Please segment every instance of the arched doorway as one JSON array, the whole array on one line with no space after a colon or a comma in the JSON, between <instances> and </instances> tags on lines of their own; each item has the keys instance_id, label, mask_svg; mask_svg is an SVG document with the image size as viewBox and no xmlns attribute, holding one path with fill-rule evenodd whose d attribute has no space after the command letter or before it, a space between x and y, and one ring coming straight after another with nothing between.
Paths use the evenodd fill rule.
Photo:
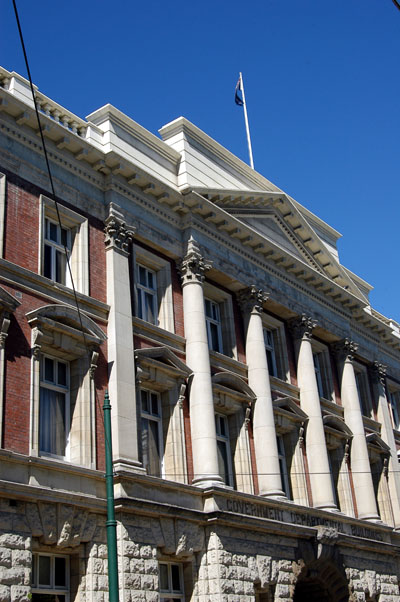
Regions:
<instances>
[{"instance_id":1,"label":"arched doorway","mask_svg":"<svg viewBox=\"0 0 400 602\"><path fill-rule=\"evenodd\" d=\"M344 574L333 563L325 561L326 562L315 562L312 566L304 567L298 576L294 591L293 602L349 602L349 593L347 581Z\"/></svg>"}]
</instances>

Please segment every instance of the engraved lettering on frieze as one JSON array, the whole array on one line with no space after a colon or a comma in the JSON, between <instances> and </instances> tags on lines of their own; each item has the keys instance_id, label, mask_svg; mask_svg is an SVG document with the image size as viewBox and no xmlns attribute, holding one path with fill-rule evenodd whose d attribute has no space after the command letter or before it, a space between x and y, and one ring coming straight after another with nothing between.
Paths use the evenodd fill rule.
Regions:
<instances>
[{"instance_id":1,"label":"engraved lettering on frieze","mask_svg":"<svg viewBox=\"0 0 400 602\"><path fill-rule=\"evenodd\" d=\"M332 349L335 354L338 358L340 360L344 361L353 362L355 355L358 349L358 344L351 340L346 338L332 345Z\"/></svg>"},{"instance_id":2,"label":"engraved lettering on frieze","mask_svg":"<svg viewBox=\"0 0 400 602\"><path fill-rule=\"evenodd\" d=\"M302 314L302 316L293 319L289 321L288 325L293 334L295 340L304 339L310 340L312 336L313 329L317 326L318 322L314 319L306 314Z\"/></svg>"},{"instance_id":3,"label":"engraved lettering on frieze","mask_svg":"<svg viewBox=\"0 0 400 602\"><path fill-rule=\"evenodd\" d=\"M187 245L187 253L178 267L181 275L183 285L193 282L204 282L204 273L212 267L211 262L204 260L204 259L196 242L191 235Z\"/></svg>"},{"instance_id":4,"label":"engraved lettering on frieze","mask_svg":"<svg viewBox=\"0 0 400 602\"><path fill-rule=\"evenodd\" d=\"M268 300L269 294L258 288L254 285L253 285L241 290L237 294L237 299L240 307L244 313L253 313L251 312L262 313L264 303Z\"/></svg>"}]
</instances>

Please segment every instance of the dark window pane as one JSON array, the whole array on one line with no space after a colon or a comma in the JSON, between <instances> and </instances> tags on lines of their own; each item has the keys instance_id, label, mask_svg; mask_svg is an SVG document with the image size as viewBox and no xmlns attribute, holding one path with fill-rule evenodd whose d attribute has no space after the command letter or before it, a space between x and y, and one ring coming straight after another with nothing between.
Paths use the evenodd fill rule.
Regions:
<instances>
[{"instance_id":1,"label":"dark window pane","mask_svg":"<svg viewBox=\"0 0 400 602\"><path fill-rule=\"evenodd\" d=\"M56 271L55 278L56 282L63 284L65 284L66 280L66 258L65 254L60 251L56 250Z\"/></svg>"},{"instance_id":2,"label":"dark window pane","mask_svg":"<svg viewBox=\"0 0 400 602\"><path fill-rule=\"evenodd\" d=\"M175 591L181 591L180 578L180 576L179 565L171 565L172 586L172 590Z\"/></svg>"},{"instance_id":3,"label":"dark window pane","mask_svg":"<svg viewBox=\"0 0 400 602\"><path fill-rule=\"evenodd\" d=\"M156 394L152 393L151 395L152 409L152 414L157 415L159 415L159 410L158 397Z\"/></svg>"},{"instance_id":4,"label":"dark window pane","mask_svg":"<svg viewBox=\"0 0 400 602\"><path fill-rule=\"evenodd\" d=\"M227 446L225 442L221 441L217 441L217 449L218 457L219 473L225 483L229 486L229 474L228 463Z\"/></svg>"},{"instance_id":5,"label":"dark window pane","mask_svg":"<svg viewBox=\"0 0 400 602\"><path fill-rule=\"evenodd\" d=\"M31 580L31 584L34 585L36 584L36 556L34 553L32 556L32 567Z\"/></svg>"},{"instance_id":6,"label":"dark window pane","mask_svg":"<svg viewBox=\"0 0 400 602\"><path fill-rule=\"evenodd\" d=\"M44 276L50 279L52 279L52 249L49 245L45 245L44 248Z\"/></svg>"},{"instance_id":7,"label":"dark window pane","mask_svg":"<svg viewBox=\"0 0 400 602\"><path fill-rule=\"evenodd\" d=\"M145 299L146 315L145 319L149 322L153 324L156 324L155 320L154 295L153 295L149 293L145 292Z\"/></svg>"},{"instance_id":8,"label":"dark window pane","mask_svg":"<svg viewBox=\"0 0 400 602\"><path fill-rule=\"evenodd\" d=\"M219 341L218 332L218 327L216 324L210 323L209 326L210 326L211 340L211 349L215 351L220 351Z\"/></svg>"},{"instance_id":9,"label":"dark window pane","mask_svg":"<svg viewBox=\"0 0 400 602\"><path fill-rule=\"evenodd\" d=\"M65 602L65 595L55 594L33 593L32 594L32 602Z\"/></svg>"},{"instance_id":10,"label":"dark window pane","mask_svg":"<svg viewBox=\"0 0 400 602\"><path fill-rule=\"evenodd\" d=\"M143 313L143 309L142 298L143 291L139 290L138 293L138 308L137 313L139 318L144 319Z\"/></svg>"},{"instance_id":11,"label":"dark window pane","mask_svg":"<svg viewBox=\"0 0 400 602\"><path fill-rule=\"evenodd\" d=\"M160 564L160 589L165 591L169 589L168 578L168 565L164 564Z\"/></svg>"},{"instance_id":12,"label":"dark window pane","mask_svg":"<svg viewBox=\"0 0 400 602\"><path fill-rule=\"evenodd\" d=\"M54 383L55 382L54 367L54 360L46 357L44 359L44 380Z\"/></svg>"},{"instance_id":13,"label":"dark window pane","mask_svg":"<svg viewBox=\"0 0 400 602\"><path fill-rule=\"evenodd\" d=\"M148 400L148 395L147 391L141 391L141 397L142 407L142 411L149 413Z\"/></svg>"},{"instance_id":14,"label":"dark window pane","mask_svg":"<svg viewBox=\"0 0 400 602\"><path fill-rule=\"evenodd\" d=\"M58 228L56 224L52 222L49 222L49 240L51 240L55 242L59 242L58 239L58 231L57 233Z\"/></svg>"},{"instance_id":15,"label":"dark window pane","mask_svg":"<svg viewBox=\"0 0 400 602\"><path fill-rule=\"evenodd\" d=\"M54 568L54 583L55 587L66 587L66 559L61 557L55 557L54 560L55 565Z\"/></svg>"},{"instance_id":16,"label":"dark window pane","mask_svg":"<svg viewBox=\"0 0 400 602\"><path fill-rule=\"evenodd\" d=\"M211 303L210 301L206 299L205 302L205 310L206 316L211 318L212 316L211 307Z\"/></svg>"},{"instance_id":17,"label":"dark window pane","mask_svg":"<svg viewBox=\"0 0 400 602\"><path fill-rule=\"evenodd\" d=\"M268 364L269 374L273 376L275 376L274 364L271 350L266 349L267 360Z\"/></svg>"},{"instance_id":18,"label":"dark window pane","mask_svg":"<svg viewBox=\"0 0 400 602\"><path fill-rule=\"evenodd\" d=\"M147 286L146 277L146 271L144 267L140 266L138 266L139 270L139 281L141 285L146 286Z\"/></svg>"},{"instance_id":19,"label":"dark window pane","mask_svg":"<svg viewBox=\"0 0 400 602\"><path fill-rule=\"evenodd\" d=\"M68 385L67 384L67 366L66 364L62 362L58 362L58 384L64 386Z\"/></svg>"},{"instance_id":20,"label":"dark window pane","mask_svg":"<svg viewBox=\"0 0 400 602\"><path fill-rule=\"evenodd\" d=\"M66 247L68 247L68 230L64 228L62 228L61 231L61 244Z\"/></svg>"},{"instance_id":21,"label":"dark window pane","mask_svg":"<svg viewBox=\"0 0 400 602\"><path fill-rule=\"evenodd\" d=\"M39 564L39 586L51 586L51 577L50 570L51 558L48 556L38 556Z\"/></svg>"},{"instance_id":22,"label":"dark window pane","mask_svg":"<svg viewBox=\"0 0 400 602\"><path fill-rule=\"evenodd\" d=\"M149 271L147 272L148 280L148 287L150 288L154 288L154 282L153 273Z\"/></svg>"}]
</instances>

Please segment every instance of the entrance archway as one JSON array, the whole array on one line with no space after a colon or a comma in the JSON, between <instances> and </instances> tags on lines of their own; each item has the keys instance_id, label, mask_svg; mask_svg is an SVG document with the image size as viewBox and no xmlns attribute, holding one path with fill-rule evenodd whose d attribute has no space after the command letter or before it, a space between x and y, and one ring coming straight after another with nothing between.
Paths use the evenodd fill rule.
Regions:
<instances>
[{"instance_id":1,"label":"entrance archway","mask_svg":"<svg viewBox=\"0 0 400 602\"><path fill-rule=\"evenodd\" d=\"M310 566L304 566L298 577L294 591L293 602L349 602L349 593L347 581L344 574L333 563L325 561L326 562L317 562Z\"/></svg>"}]
</instances>

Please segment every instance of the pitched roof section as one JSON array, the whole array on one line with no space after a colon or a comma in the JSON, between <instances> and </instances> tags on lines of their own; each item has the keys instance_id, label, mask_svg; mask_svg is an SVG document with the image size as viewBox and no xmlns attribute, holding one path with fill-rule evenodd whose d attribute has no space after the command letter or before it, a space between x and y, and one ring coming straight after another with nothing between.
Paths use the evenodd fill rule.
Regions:
<instances>
[{"instance_id":1,"label":"pitched roof section","mask_svg":"<svg viewBox=\"0 0 400 602\"><path fill-rule=\"evenodd\" d=\"M230 214L267 241L271 245L318 271L330 280L355 296L364 303L368 303L365 292L358 287L345 268L340 263L337 255L321 237L296 202L283 192L273 191L244 191L203 188L194 188L195 192ZM341 235L332 229L329 233L332 242ZM267 250L266 255L273 259L273 252ZM298 271L299 267L293 264L293 274Z\"/></svg>"}]
</instances>

